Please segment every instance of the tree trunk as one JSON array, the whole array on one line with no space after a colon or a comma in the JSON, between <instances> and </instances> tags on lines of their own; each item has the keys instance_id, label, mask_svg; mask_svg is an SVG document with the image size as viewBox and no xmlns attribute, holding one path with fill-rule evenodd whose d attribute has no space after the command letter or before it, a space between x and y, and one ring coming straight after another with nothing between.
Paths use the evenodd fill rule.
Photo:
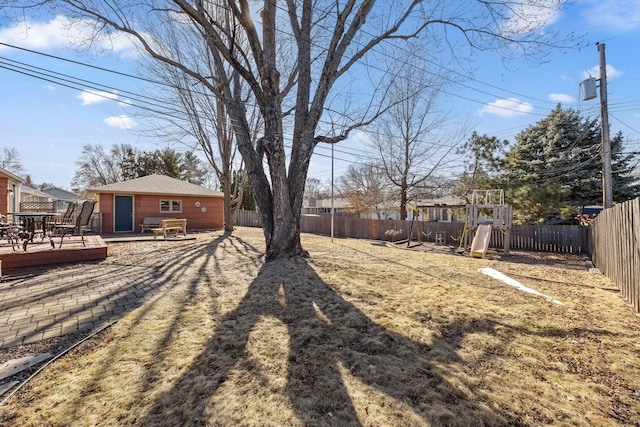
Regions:
<instances>
[{"instance_id":1,"label":"tree trunk","mask_svg":"<svg viewBox=\"0 0 640 427\"><path fill-rule=\"evenodd\" d=\"M269 260L282 257L292 257L301 256L305 257L309 255L302 247L300 239L299 213L296 218L291 214L287 220L277 221L274 225L273 233L271 235L271 239L266 242L266 259ZM277 206L274 206L274 214L281 209L287 210L291 213L290 208Z\"/></svg>"},{"instance_id":2,"label":"tree trunk","mask_svg":"<svg viewBox=\"0 0 640 427\"><path fill-rule=\"evenodd\" d=\"M406 220L407 218L406 204L407 202L407 190L405 185L404 184L401 188L400 197L401 195L400 206L400 220Z\"/></svg>"},{"instance_id":3,"label":"tree trunk","mask_svg":"<svg viewBox=\"0 0 640 427\"><path fill-rule=\"evenodd\" d=\"M224 169L223 189L224 199L223 198L224 208L223 212L224 218L224 228L225 232L233 232L234 226L234 213L232 195L232 183L231 170L229 166Z\"/></svg>"}]
</instances>

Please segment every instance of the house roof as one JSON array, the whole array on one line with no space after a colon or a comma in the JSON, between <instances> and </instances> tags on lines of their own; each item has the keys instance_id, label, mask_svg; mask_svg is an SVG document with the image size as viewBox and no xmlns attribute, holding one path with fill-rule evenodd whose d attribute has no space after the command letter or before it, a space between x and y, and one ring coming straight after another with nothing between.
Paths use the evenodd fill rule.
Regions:
<instances>
[{"instance_id":1,"label":"house roof","mask_svg":"<svg viewBox=\"0 0 640 427\"><path fill-rule=\"evenodd\" d=\"M81 196L69 191L56 187L48 187L41 190L45 193L49 194L53 198L58 200L71 201L75 201L83 199Z\"/></svg>"},{"instance_id":2,"label":"house roof","mask_svg":"<svg viewBox=\"0 0 640 427\"><path fill-rule=\"evenodd\" d=\"M323 199L315 199L312 204L310 199L303 199L303 208L329 208L332 206L332 202L331 198L327 198ZM333 208L341 208L350 207L348 199L344 198L333 198Z\"/></svg>"},{"instance_id":3,"label":"house roof","mask_svg":"<svg viewBox=\"0 0 640 427\"><path fill-rule=\"evenodd\" d=\"M25 182L24 181L24 179L14 174L3 168L0 168L0 176L3 176L10 179L18 182L19 183Z\"/></svg>"},{"instance_id":4,"label":"house roof","mask_svg":"<svg viewBox=\"0 0 640 427\"><path fill-rule=\"evenodd\" d=\"M163 175L150 175L126 181L87 189L89 191L97 193L115 193L138 194L173 195L211 197L223 197L223 193L205 188L198 185L183 181Z\"/></svg>"},{"instance_id":5,"label":"house roof","mask_svg":"<svg viewBox=\"0 0 640 427\"><path fill-rule=\"evenodd\" d=\"M28 186L24 184L20 184L19 189L20 193L38 197L43 198L52 199L53 197L49 194Z\"/></svg>"},{"instance_id":6,"label":"house roof","mask_svg":"<svg viewBox=\"0 0 640 427\"><path fill-rule=\"evenodd\" d=\"M462 198L450 195L435 199L423 200L416 202L416 204L419 208L430 207L458 207L467 205L468 203Z\"/></svg>"}]
</instances>

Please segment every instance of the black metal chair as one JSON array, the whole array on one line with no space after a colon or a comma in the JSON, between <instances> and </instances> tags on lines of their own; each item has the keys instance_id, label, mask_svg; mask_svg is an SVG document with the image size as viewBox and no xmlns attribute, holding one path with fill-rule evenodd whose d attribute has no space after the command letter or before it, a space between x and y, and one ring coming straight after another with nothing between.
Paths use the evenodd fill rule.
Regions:
<instances>
[{"instance_id":1,"label":"black metal chair","mask_svg":"<svg viewBox=\"0 0 640 427\"><path fill-rule=\"evenodd\" d=\"M75 233L79 234L81 237L83 246L85 246L84 235L84 231L91 231L91 227L90 224L96 202L96 201L90 200L83 202L80 212L76 220L75 224L54 224L54 230L59 233L61 238L59 248L60 250L65 236ZM55 247L52 239L51 241L52 246Z\"/></svg>"},{"instance_id":2,"label":"black metal chair","mask_svg":"<svg viewBox=\"0 0 640 427\"><path fill-rule=\"evenodd\" d=\"M15 251L16 243L19 247L19 243L22 236L22 228L19 224L8 223L5 221L6 217L4 215L0 215L0 239L6 238L8 243L11 243L13 251Z\"/></svg>"}]
</instances>

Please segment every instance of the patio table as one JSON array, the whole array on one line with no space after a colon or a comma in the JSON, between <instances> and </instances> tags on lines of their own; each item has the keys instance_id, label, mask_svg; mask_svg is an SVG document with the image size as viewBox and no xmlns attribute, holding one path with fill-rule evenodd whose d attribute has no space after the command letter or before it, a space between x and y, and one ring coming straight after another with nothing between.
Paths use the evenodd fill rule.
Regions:
<instances>
[{"instance_id":1,"label":"patio table","mask_svg":"<svg viewBox=\"0 0 640 427\"><path fill-rule=\"evenodd\" d=\"M20 221L22 225L25 234L23 242L23 248L26 252L26 247L29 242L33 243L33 239L35 234L36 224L37 222L41 222L42 228L42 241L46 237L47 229L47 223L60 214L55 213L38 212L7 212L12 217L14 222Z\"/></svg>"}]
</instances>

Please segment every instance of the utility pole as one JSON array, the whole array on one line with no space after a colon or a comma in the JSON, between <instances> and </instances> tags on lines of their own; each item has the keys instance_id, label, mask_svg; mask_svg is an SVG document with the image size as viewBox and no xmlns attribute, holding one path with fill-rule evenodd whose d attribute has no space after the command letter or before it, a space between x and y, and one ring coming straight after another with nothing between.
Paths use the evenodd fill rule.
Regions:
<instances>
[{"instance_id":1,"label":"utility pole","mask_svg":"<svg viewBox=\"0 0 640 427\"><path fill-rule=\"evenodd\" d=\"M331 145L331 242L334 243L334 142Z\"/></svg>"},{"instance_id":2,"label":"utility pole","mask_svg":"<svg viewBox=\"0 0 640 427\"><path fill-rule=\"evenodd\" d=\"M600 60L600 89L601 111L601 129L602 151L603 168L602 172L603 204L605 209L612 207L612 179L611 156L611 146L608 117L607 87L606 72L605 43L597 43Z\"/></svg>"}]
</instances>

